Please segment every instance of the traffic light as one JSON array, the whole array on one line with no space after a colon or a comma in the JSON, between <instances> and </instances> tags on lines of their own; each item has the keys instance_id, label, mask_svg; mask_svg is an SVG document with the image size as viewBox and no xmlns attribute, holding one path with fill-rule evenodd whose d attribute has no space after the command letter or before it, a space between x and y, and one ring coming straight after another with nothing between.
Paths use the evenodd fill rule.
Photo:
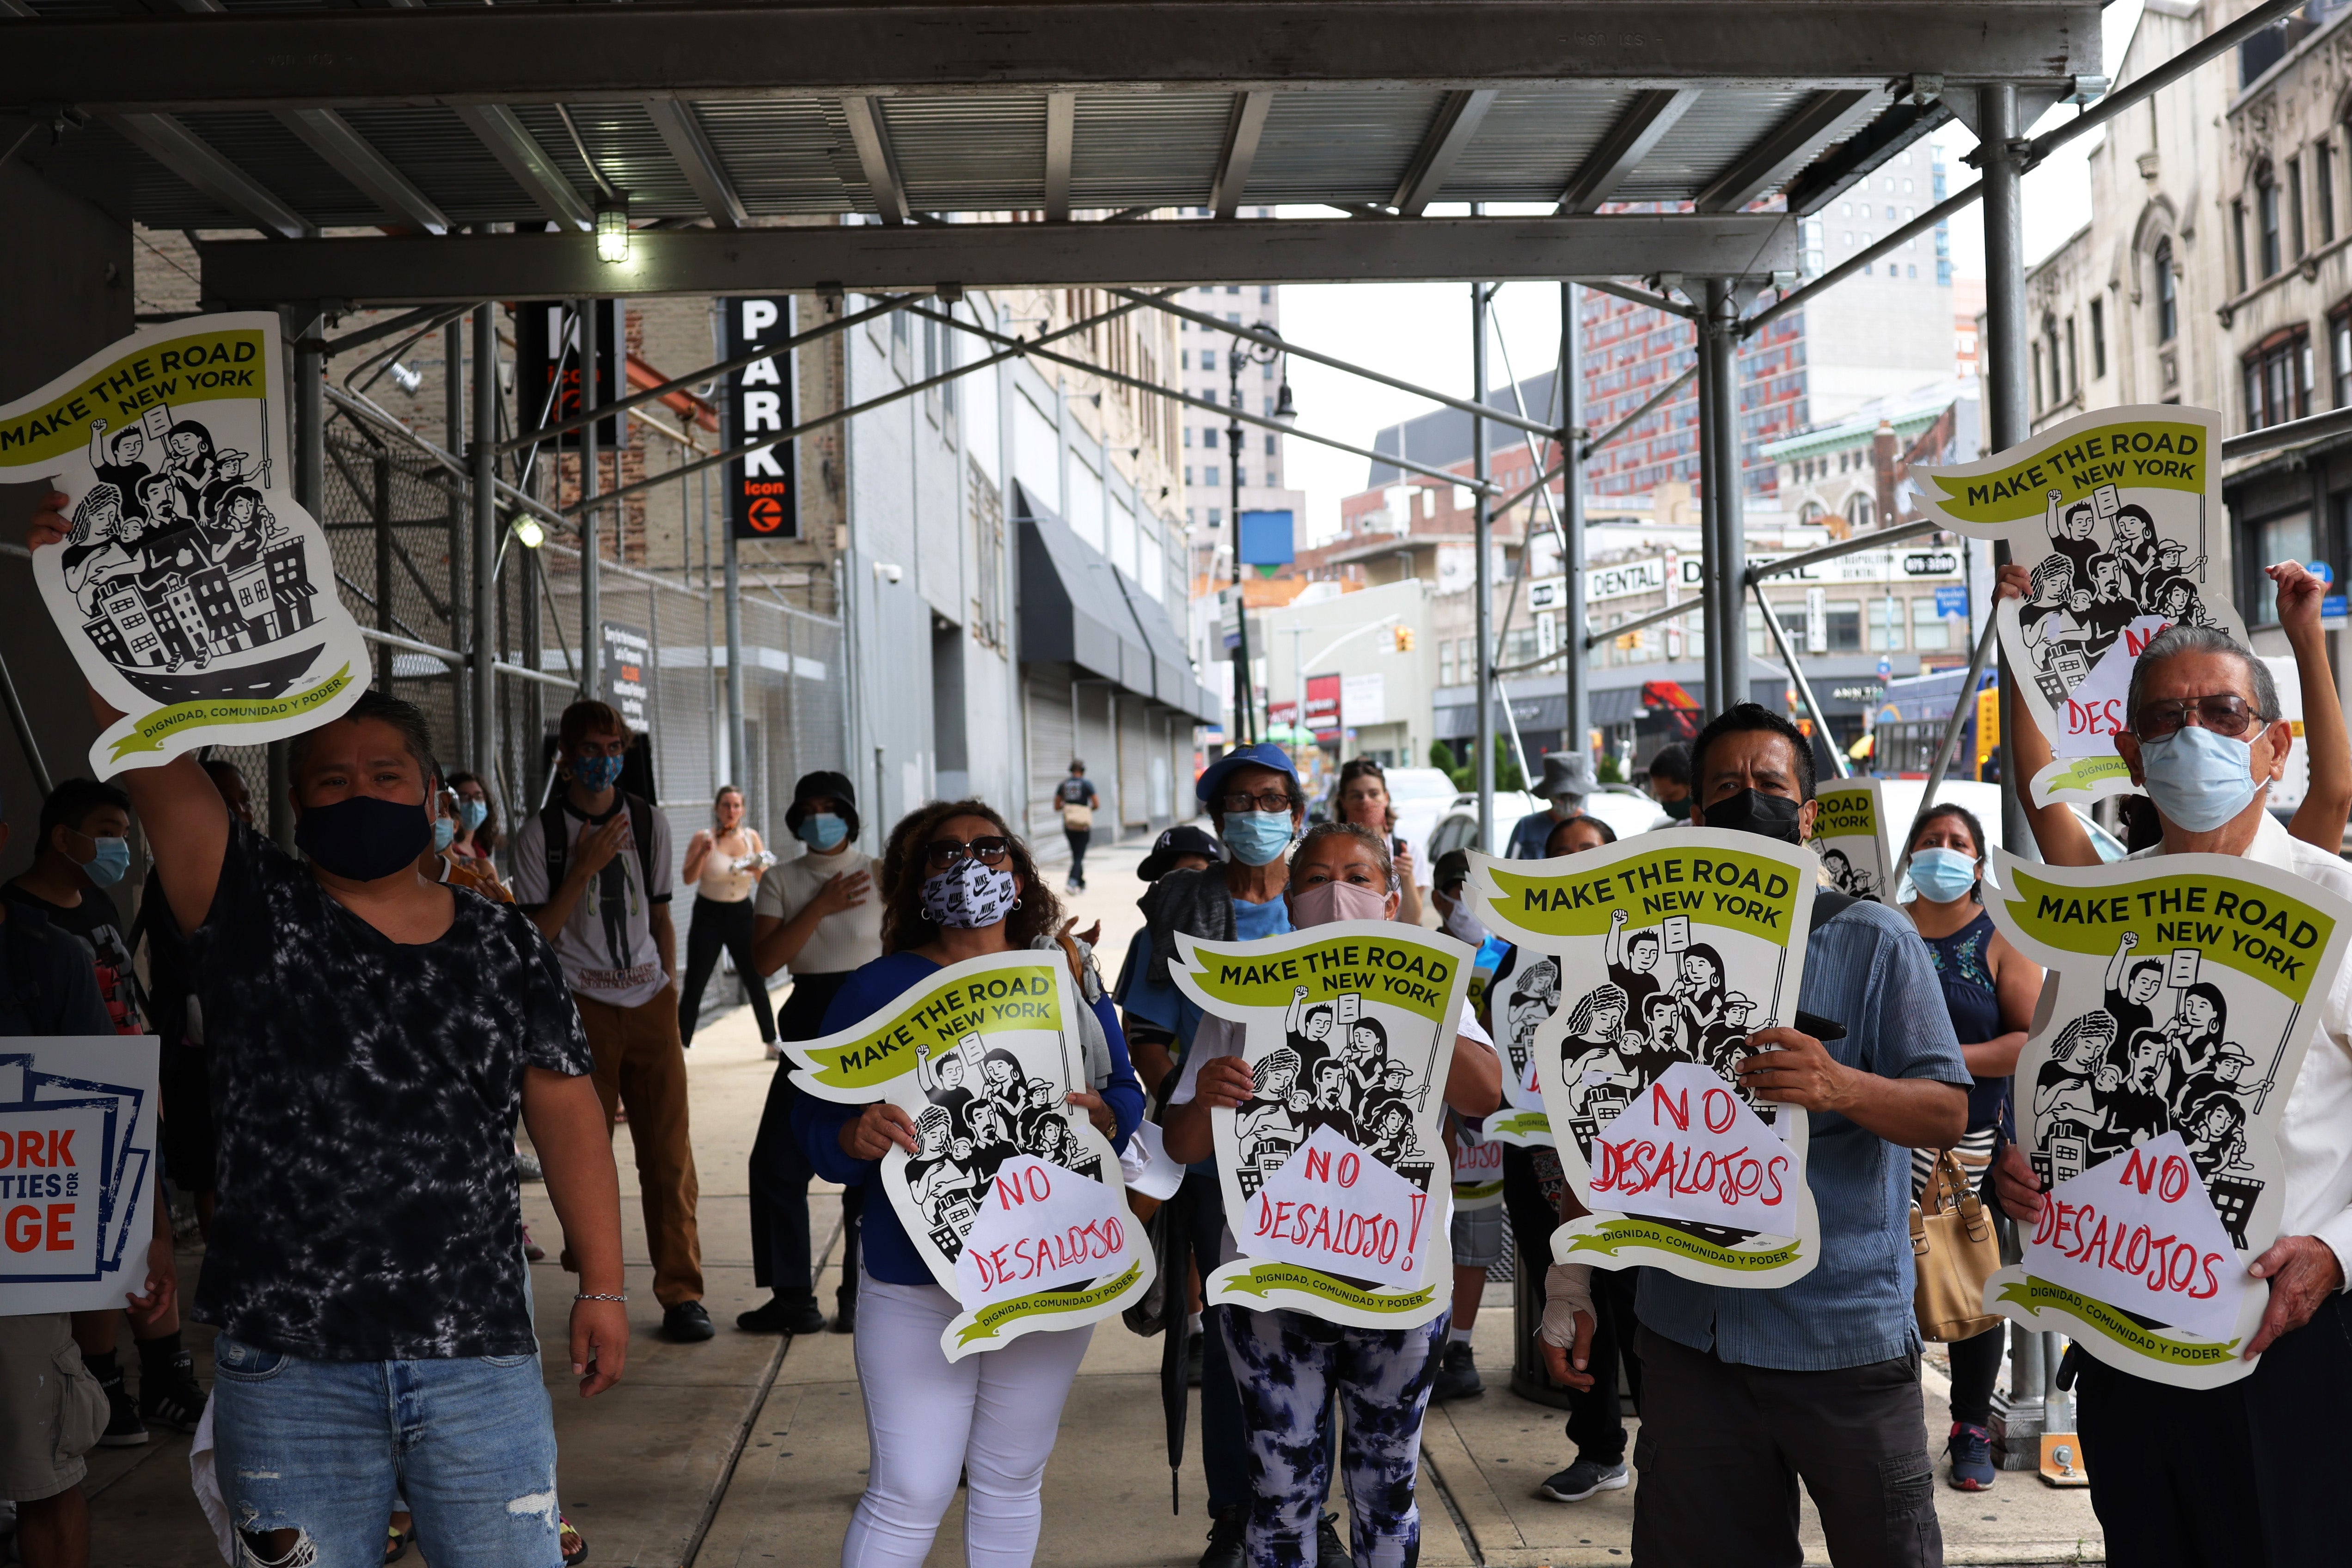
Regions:
<instances>
[{"instance_id":1,"label":"traffic light","mask_svg":"<svg viewBox=\"0 0 2352 1568\"><path fill-rule=\"evenodd\" d=\"M1407 654L1414 651L1416 639L1414 628L1402 625L1393 628L1394 651L1401 654Z\"/></svg>"},{"instance_id":2,"label":"traffic light","mask_svg":"<svg viewBox=\"0 0 2352 1568\"><path fill-rule=\"evenodd\" d=\"M1614 647L1620 650L1630 651L1636 650L1641 645L1639 632L1620 633L1614 639Z\"/></svg>"}]
</instances>

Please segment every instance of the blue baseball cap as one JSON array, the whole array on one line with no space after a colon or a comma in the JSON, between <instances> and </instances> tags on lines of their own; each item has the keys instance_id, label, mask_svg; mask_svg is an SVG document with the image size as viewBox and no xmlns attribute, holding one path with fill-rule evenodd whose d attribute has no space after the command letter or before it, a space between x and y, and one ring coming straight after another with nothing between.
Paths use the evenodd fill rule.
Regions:
<instances>
[{"instance_id":1,"label":"blue baseball cap","mask_svg":"<svg viewBox=\"0 0 2352 1568\"><path fill-rule=\"evenodd\" d=\"M1226 778L1238 768L1255 766L1276 771L1288 778L1293 795L1300 793L1300 784L1291 757L1279 746L1271 742L1261 742L1232 749L1204 770L1196 784L1196 799L1206 806L1221 791Z\"/></svg>"}]
</instances>

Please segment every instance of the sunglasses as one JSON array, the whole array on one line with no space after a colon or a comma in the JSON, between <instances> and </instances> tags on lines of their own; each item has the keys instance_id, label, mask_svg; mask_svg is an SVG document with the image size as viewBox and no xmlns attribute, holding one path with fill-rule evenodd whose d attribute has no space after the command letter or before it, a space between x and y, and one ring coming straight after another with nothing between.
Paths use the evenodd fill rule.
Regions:
<instances>
[{"instance_id":1,"label":"sunglasses","mask_svg":"<svg viewBox=\"0 0 2352 1568\"><path fill-rule=\"evenodd\" d=\"M2143 742L2168 739L2189 723L2192 713L2199 726L2226 738L2238 739L2270 721L2243 699L2233 694L2212 694L2190 700L2150 702L2142 708L2133 726L2133 732Z\"/></svg>"},{"instance_id":2,"label":"sunglasses","mask_svg":"<svg viewBox=\"0 0 2352 1568\"><path fill-rule=\"evenodd\" d=\"M964 842L946 838L931 841L927 847L928 861L932 868L942 869L953 867L969 858L992 868L1003 866L1009 854L1010 844L1006 837L984 836Z\"/></svg>"}]
</instances>

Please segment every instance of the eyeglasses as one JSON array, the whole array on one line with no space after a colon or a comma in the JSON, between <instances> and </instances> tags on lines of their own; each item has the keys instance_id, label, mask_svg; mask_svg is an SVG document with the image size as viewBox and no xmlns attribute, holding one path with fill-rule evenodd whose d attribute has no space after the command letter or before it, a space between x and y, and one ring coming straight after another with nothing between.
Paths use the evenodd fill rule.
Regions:
<instances>
[{"instance_id":1,"label":"eyeglasses","mask_svg":"<svg viewBox=\"0 0 2352 1568\"><path fill-rule=\"evenodd\" d=\"M977 837L967 843L944 838L932 841L927 847L928 860L933 868L944 869L959 864L969 857L988 867L1000 867L1009 855L1010 844L1005 837Z\"/></svg>"},{"instance_id":2,"label":"eyeglasses","mask_svg":"<svg viewBox=\"0 0 2352 1568\"><path fill-rule=\"evenodd\" d=\"M2214 694L2184 700L2154 701L2142 708L2131 730L2143 742L2168 739L2189 722L2192 712L2199 726L2228 739L2242 738L2250 730L2271 721L2240 696L2232 694Z\"/></svg>"},{"instance_id":3,"label":"eyeglasses","mask_svg":"<svg viewBox=\"0 0 2352 1568\"><path fill-rule=\"evenodd\" d=\"M1268 791L1255 795L1234 793L1223 795L1220 800L1223 810L1228 814L1240 814L1260 809L1268 813L1288 813L1293 809L1294 798L1288 792Z\"/></svg>"}]
</instances>

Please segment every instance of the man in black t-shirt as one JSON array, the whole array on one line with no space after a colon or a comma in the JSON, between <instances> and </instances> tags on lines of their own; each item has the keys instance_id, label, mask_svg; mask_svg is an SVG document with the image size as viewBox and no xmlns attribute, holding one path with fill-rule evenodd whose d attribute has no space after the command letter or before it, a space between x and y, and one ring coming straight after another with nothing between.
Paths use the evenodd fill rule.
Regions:
<instances>
[{"instance_id":1,"label":"man in black t-shirt","mask_svg":"<svg viewBox=\"0 0 2352 1568\"><path fill-rule=\"evenodd\" d=\"M561 967L527 914L422 877L438 774L424 719L413 705L373 692L288 744L298 860L233 818L193 756L124 773L174 916L188 936L219 1108L219 1200L194 1312L215 1325L216 1472L246 1554L270 1563L383 1539L385 1500L401 1485L423 1535L534 1568L555 1568L562 1555L551 1489L556 1447L528 1301L511 1125L523 1115L580 1275L567 1347L583 1396L613 1384L627 1356L616 1173L589 1053ZM68 535L54 496L29 532L37 552ZM415 1422L415 1408L463 1412L457 1419ZM101 728L115 717L92 695Z\"/></svg>"},{"instance_id":2,"label":"man in black t-shirt","mask_svg":"<svg viewBox=\"0 0 2352 1568\"><path fill-rule=\"evenodd\" d=\"M1086 775L1084 761L1073 760L1068 775L1055 788L1053 805L1062 819L1072 858L1066 887L1072 890L1085 890L1084 858L1092 832L1092 814L1100 805L1097 789Z\"/></svg>"}]
</instances>

